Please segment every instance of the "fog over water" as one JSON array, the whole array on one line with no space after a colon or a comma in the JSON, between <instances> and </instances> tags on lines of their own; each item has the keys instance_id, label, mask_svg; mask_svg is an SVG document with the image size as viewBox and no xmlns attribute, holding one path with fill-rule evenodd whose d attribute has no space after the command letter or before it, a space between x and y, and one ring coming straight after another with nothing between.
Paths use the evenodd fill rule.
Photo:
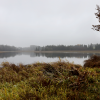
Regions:
<instances>
[{"instance_id":1,"label":"fog over water","mask_svg":"<svg viewBox=\"0 0 100 100\"><path fill-rule=\"evenodd\" d=\"M31 45L37 45L41 46L50 45L57 45L61 44L66 45L87 44L94 43L92 44L100 43L100 32L94 31L90 28L92 28L92 25L96 25L98 24L98 20L95 17L94 13L98 12L94 9L97 7L95 6L100 4L100 0L0 0L0 44L7 45L5 44L18 47L28 47Z\"/></svg>"}]
</instances>

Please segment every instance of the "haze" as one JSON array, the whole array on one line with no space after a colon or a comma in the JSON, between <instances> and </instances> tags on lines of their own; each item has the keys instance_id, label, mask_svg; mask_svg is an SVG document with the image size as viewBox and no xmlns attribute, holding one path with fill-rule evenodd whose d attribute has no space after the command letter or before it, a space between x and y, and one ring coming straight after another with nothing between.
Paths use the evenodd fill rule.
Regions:
<instances>
[{"instance_id":1,"label":"haze","mask_svg":"<svg viewBox=\"0 0 100 100\"><path fill-rule=\"evenodd\" d=\"M41 46L50 45L69 45L84 44L88 44L92 43L93 44L100 43L100 32L94 31L90 28L92 28L92 25L96 25L99 24L98 21L95 16L94 13L98 12L94 9L97 7L95 6L100 4L100 0L0 0L0 46L1 44L5 45L9 45L19 47L27 47L31 45L37 45Z\"/></svg>"}]
</instances>

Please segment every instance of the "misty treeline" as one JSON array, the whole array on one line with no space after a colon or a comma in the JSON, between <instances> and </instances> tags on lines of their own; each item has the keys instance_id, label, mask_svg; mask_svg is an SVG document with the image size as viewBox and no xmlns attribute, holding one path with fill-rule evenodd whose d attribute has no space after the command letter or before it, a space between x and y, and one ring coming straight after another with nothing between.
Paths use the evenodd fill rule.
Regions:
<instances>
[{"instance_id":1,"label":"misty treeline","mask_svg":"<svg viewBox=\"0 0 100 100\"><path fill-rule=\"evenodd\" d=\"M24 48L20 47L18 48L14 46L2 45L0 45L0 51L67 51L65 50L69 51L67 50L71 51L78 50L80 51L85 50L100 50L100 44L91 44L87 45L80 44L76 45L72 45L68 46L62 45L56 45L58 46L54 45L50 45L44 46L43 47L31 45L30 47L22 47Z\"/></svg>"},{"instance_id":2,"label":"misty treeline","mask_svg":"<svg viewBox=\"0 0 100 100\"><path fill-rule=\"evenodd\" d=\"M20 49L14 46L2 45L0 45L0 51L16 51L20 50Z\"/></svg>"},{"instance_id":3,"label":"misty treeline","mask_svg":"<svg viewBox=\"0 0 100 100\"><path fill-rule=\"evenodd\" d=\"M100 44L93 44L85 45L79 44L77 45L72 45L68 46L62 45L54 46L56 45L49 45L42 47L36 47L36 49L34 50L39 51L60 51L71 50L69 51L76 50L80 50L78 51L87 50L100 50Z\"/></svg>"}]
</instances>

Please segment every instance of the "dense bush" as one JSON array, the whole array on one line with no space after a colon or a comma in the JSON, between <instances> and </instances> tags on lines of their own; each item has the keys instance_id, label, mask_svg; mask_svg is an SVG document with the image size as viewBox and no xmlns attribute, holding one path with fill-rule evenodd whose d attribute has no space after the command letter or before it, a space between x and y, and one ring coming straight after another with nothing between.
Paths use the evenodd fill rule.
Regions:
<instances>
[{"instance_id":1,"label":"dense bush","mask_svg":"<svg viewBox=\"0 0 100 100\"><path fill-rule=\"evenodd\" d=\"M20 65L11 64L8 62L3 62L2 65L4 67L0 68L0 100L100 100L100 68L85 68L79 65L76 65L72 63L61 61L61 58L60 61L53 63L37 63L29 65L25 65L19 64Z\"/></svg>"},{"instance_id":2,"label":"dense bush","mask_svg":"<svg viewBox=\"0 0 100 100\"><path fill-rule=\"evenodd\" d=\"M93 55L95 56L92 56L87 60L84 61L84 67L89 67L93 68L96 67L100 68L100 56Z\"/></svg>"}]
</instances>

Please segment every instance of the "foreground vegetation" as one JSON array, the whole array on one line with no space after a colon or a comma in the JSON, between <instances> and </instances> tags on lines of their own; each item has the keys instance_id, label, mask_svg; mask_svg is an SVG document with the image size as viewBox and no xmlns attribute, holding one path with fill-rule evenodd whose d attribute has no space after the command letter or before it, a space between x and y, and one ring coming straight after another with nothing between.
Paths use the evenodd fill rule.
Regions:
<instances>
[{"instance_id":1,"label":"foreground vegetation","mask_svg":"<svg viewBox=\"0 0 100 100\"><path fill-rule=\"evenodd\" d=\"M38 62L30 65L26 65L20 64L19 65L11 64L8 62L3 62L2 65L4 67L0 68L0 100L100 100L100 57L94 56L89 59L90 60L85 61L84 67L83 67L80 65L75 65L75 64L59 60L58 62L47 64L49 63L40 63ZM90 63L91 61L92 63L92 64Z\"/></svg>"}]
</instances>

